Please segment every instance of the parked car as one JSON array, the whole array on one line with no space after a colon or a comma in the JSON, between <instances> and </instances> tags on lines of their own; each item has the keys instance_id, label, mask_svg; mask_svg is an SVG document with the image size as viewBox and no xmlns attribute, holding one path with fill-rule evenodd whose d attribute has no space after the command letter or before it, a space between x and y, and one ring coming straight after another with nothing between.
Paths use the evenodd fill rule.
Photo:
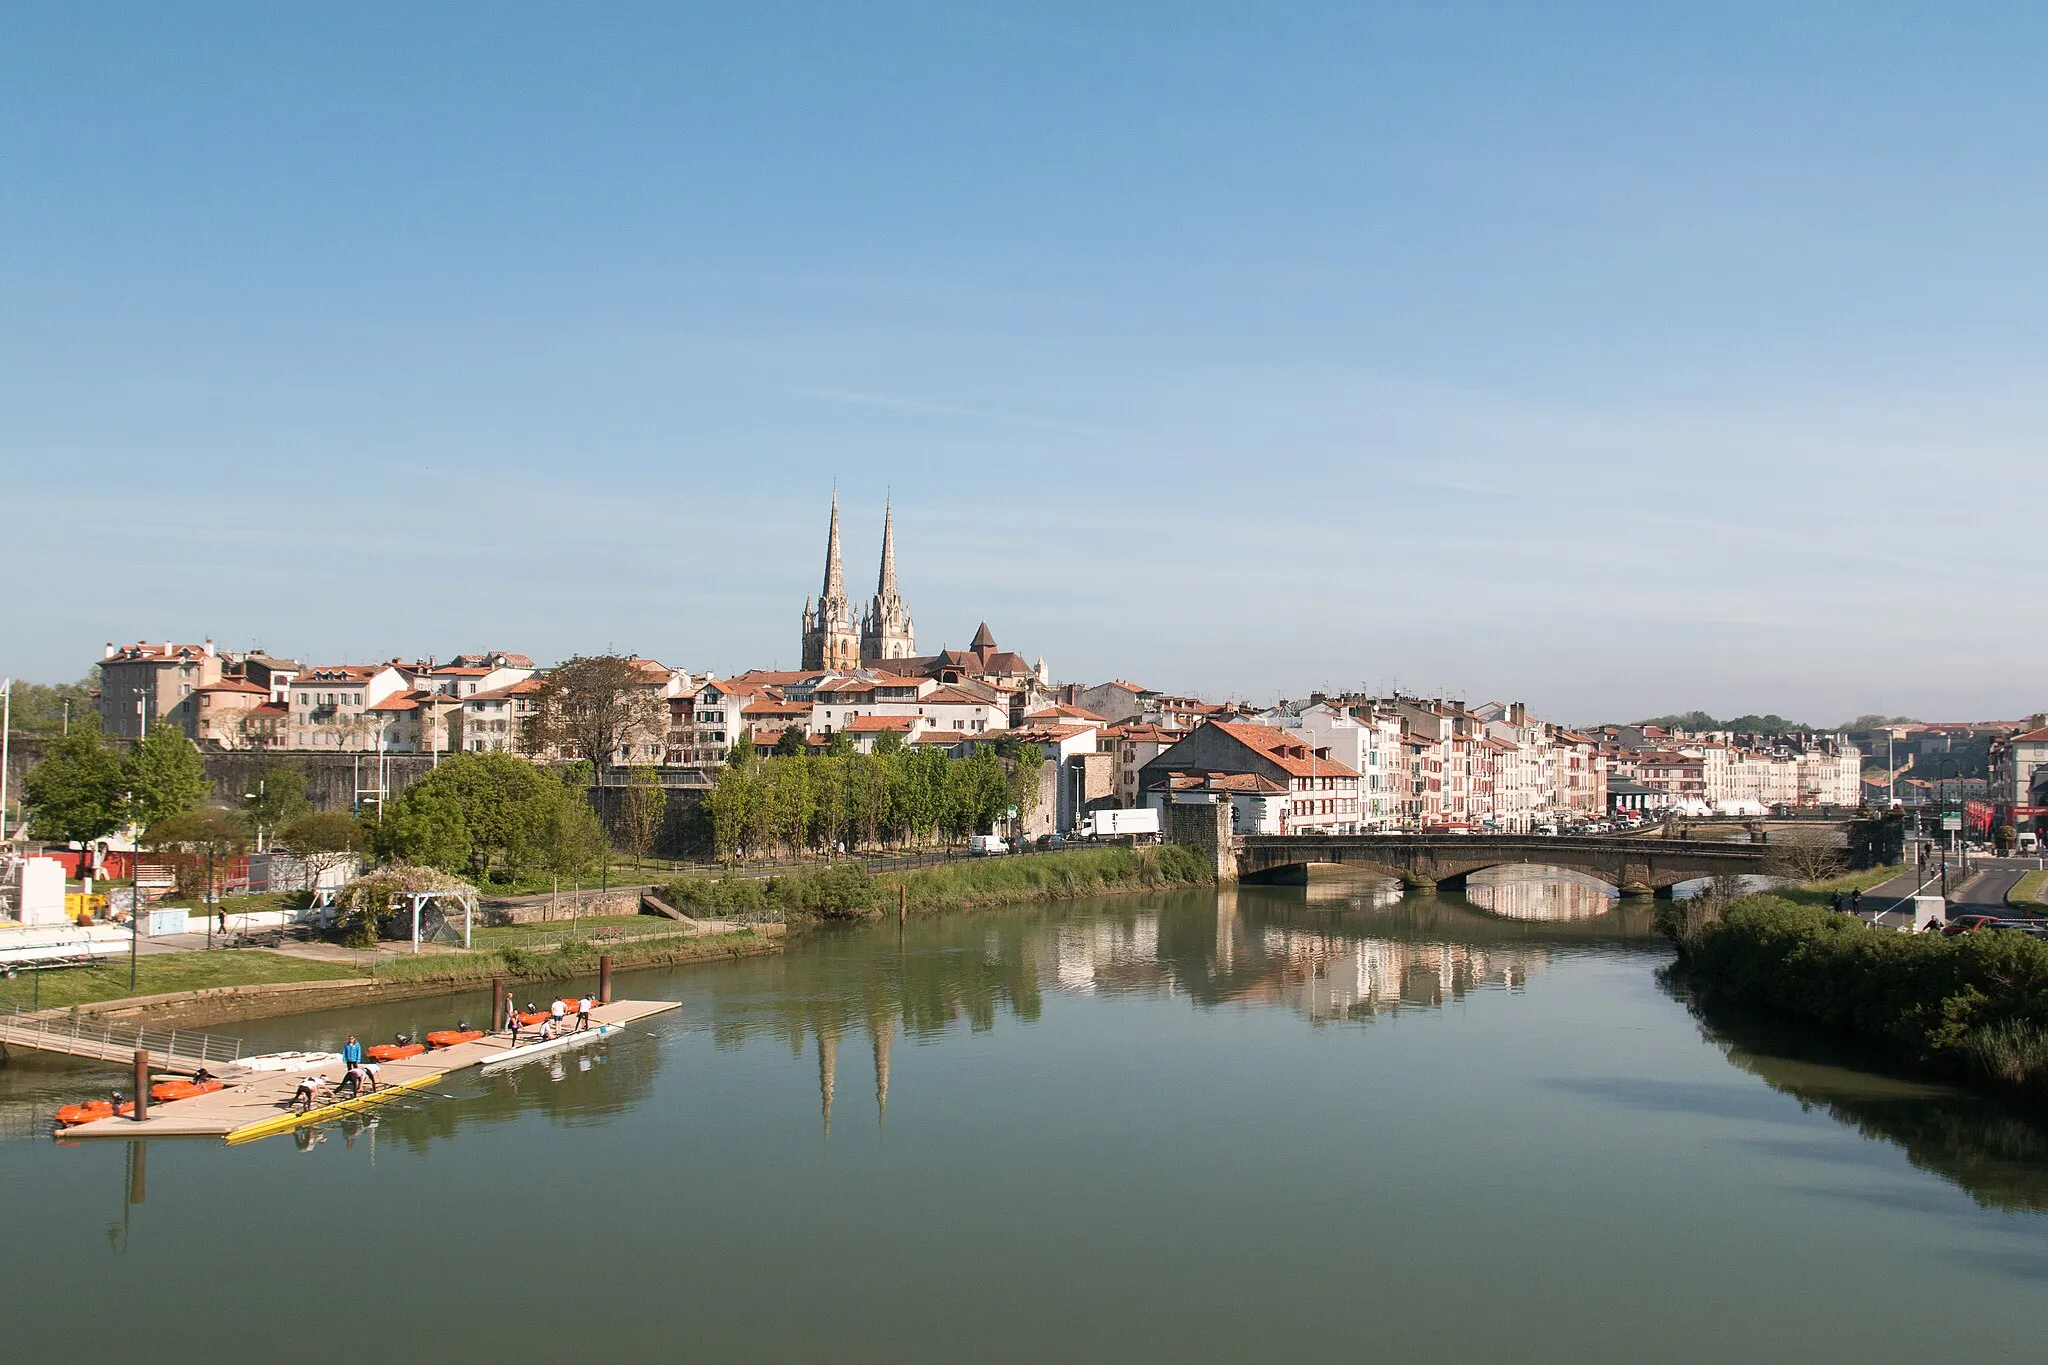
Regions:
<instances>
[{"instance_id":1,"label":"parked car","mask_svg":"<svg viewBox=\"0 0 2048 1365\"><path fill-rule=\"evenodd\" d=\"M1949 919L1944 925L1941 932L1945 936L1956 936L1981 930L2005 927L2004 922L1997 917L1984 914L1964 914Z\"/></svg>"},{"instance_id":2,"label":"parked car","mask_svg":"<svg viewBox=\"0 0 2048 1365\"><path fill-rule=\"evenodd\" d=\"M971 856L995 856L1010 853L1010 847L999 835L970 835L968 851Z\"/></svg>"}]
</instances>

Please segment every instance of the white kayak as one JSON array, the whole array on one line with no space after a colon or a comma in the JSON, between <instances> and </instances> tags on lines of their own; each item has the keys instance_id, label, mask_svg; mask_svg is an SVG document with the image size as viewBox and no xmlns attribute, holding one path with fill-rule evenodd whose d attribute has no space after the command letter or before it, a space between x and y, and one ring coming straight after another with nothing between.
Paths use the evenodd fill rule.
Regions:
<instances>
[{"instance_id":1,"label":"white kayak","mask_svg":"<svg viewBox=\"0 0 2048 1365\"><path fill-rule=\"evenodd\" d=\"M489 1071L596 1041L620 1030L622 1025L598 1023L581 1031L571 1030L547 1041L522 1045L494 1055L481 1063L481 1070Z\"/></svg>"}]
</instances>

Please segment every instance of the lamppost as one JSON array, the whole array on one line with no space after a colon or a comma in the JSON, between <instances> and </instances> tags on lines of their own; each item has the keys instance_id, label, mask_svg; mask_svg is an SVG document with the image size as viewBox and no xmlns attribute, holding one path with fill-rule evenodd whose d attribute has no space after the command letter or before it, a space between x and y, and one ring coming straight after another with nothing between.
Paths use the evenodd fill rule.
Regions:
<instances>
[{"instance_id":1,"label":"lamppost","mask_svg":"<svg viewBox=\"0 0 2048 1365\"><path fill-rule=\"evenodd\" d=\"M1961 761L1953 756L1938 761L1935 770L1937 797L1944 837L1941 846L1942 855L1941 872L1943 895L1947 895L1950 889L1949 862L1950 840L1947 836L1949 832L1949 809L1946 785L1948 777L1953 775L1957 781L1956 833L1960 833L1961 811L1960 807L1962 768Z\"/></svg>"},{"instance_id":2,"label":"lamppost","mask_svg":"<svg viewBox=\"0 0 2048 1365\"><path fill-rule=\"evenodd\" d=\"M131 951L129 988L131 995L137 990L141 901L139 881L139 844L131 837L131 878L130 901ZM140 745L147 733L148 693L143 687L130 688L137 701L138 727L136 743ZM134 800L132 788L128 794L132 826Z\"/></svg>"},{"instance_id":3,"label":"lamppost","mask_svg":"<svg viewBox=\"0 0 2048 1365\"><path fill-rule=\"evenodd\" d=\"M11 732L11 698L12 678L0 682L0 846L7 844L7 779L9 755L9 740Z\"/></svg>"}]
</instances>

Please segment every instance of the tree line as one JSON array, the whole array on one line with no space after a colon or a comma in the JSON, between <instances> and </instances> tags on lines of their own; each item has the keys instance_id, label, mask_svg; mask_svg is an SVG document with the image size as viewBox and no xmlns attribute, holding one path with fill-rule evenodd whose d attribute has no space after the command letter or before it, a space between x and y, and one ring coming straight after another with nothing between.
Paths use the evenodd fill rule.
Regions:
<instances>
[{"instance_id":1,"label":"tree line","mask_svg":"<svg viewBox=\"0 0 2048 1365\"><path fill-rule=\"evenodd\" d=\"M882 732L871 754L860 754L844 744L837 753L756 755L750 745L738 747L705 800L712 844L720 860L755 857L779 851L795 854L827 849L920 846L989 831L1012 812L1025 817L1037 808L1043 755L1038 745L976 744L968 757L953 758L933 746L906 746L895 732Z\"/></svg>"}]
</instances>

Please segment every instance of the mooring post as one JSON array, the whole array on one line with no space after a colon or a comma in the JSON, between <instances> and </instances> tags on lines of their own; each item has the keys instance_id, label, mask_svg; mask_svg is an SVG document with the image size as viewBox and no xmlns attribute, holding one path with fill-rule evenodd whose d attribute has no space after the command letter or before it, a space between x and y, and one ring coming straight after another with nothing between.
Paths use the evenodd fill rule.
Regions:
<instances>
[{"instance_id":1,"label":"mooring post","mask_svg":"<svg viewBox=\"0 0 2048 1365\"><path fill-rule=\"evenodd\" d=\"M139 1123L147 1118L150 1080L150 1054L146 1049L136 1048L133 1059L134 1075L133 1118Z\"/></svg>"},{"instance_id":2,"label":"mooring post","mask_svg":"<svg viewBox=\"0 0 2048 1365\"><path fill-rule=\"evenodd\" d=\"M489 1031L494 1033L503 1025L505 1017L505 981L502 976L492 977L492 1003L488 1026Z\"/></svg>"},{"instance_id":3,"label":"mooring post","mask_svg":"<svg viewBox=\"0 0 2048 1365\"><path fill-rule=\"evenodd\" d=\"M610 1004L613 998L612 976L613 956L607 953L600 956L600 969L599 996L601 1004Z\"/></svg>"}]
</instances>

